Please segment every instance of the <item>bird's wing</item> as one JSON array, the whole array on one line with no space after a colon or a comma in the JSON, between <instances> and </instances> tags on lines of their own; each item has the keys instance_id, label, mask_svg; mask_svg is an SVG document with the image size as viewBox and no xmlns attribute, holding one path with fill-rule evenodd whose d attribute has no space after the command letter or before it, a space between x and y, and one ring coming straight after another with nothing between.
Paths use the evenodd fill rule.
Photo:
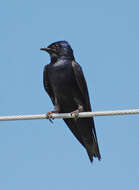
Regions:
<instances>
[{"instance_id":1,"label":"bird's wing","mask_svg":"<svg viewBox=\"0 0 139 190\"><path fill-rule=\"evenodd\" d=\"M88 90L86 82L82 69L80 65L74 61L72 61L72 66L76 80L78 86L81 92L84 102L83 101L84 105L85 111L91 111L91 106L89 98Z\"/></svg>"},{"instance_id":2,"label":"bird's wing","mask_svg":"<svg viewBox=\"0 0 139 190\"><path fill-rule=\"evenodd\" d=\"M101 158L99 150L97 138L94 121L93 118L81 118L78 120L78 124L81 136L79 140L86 148L91 161L93 160L92 155L93 155L99 159ZM80 89L83 99L83 106L86 112L87 111L91 111L91 106L89 98L88 90L86 82L82 69L80 65L74 61L72 61L72 66L76 80L78 88ZM90 145L92 146L91 151L90 149ZM93 141L93 145L92 143Z\"/></svg>"},{"instance_id":3,"label":"bird's wing","mask_svg":"<svg viewBox=\"0 0 139 190\"><path fill-rule=\"evenodd\" d=\"M69 128L72 132L74 135L83 146L85 147L82 137L82 134L80 132L79 124L78 126L77 123L74 119L64 119L65 123L67 124Z\"/></svg>"},{"instance_id":4,"label":"bird's wing","mask_svg":"<svg viewBox=\"0 0 139 190\"><path fill-rule=\"evenodd\" d=\"M47 64L44 68L43 77L43 81L44 87L46 91L51 99L53 103L54 105L55 103L55 98L53 92L53 91L49 82L48 72L49 68L49 67Z\"/></svg>"}]
</instances>

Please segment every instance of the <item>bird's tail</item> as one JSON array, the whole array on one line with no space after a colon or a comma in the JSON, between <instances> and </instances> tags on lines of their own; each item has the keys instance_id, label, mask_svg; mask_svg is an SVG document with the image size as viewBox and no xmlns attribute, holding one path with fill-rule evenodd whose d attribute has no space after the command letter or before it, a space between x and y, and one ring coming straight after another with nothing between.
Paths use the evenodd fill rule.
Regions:
<instances>
[{"instance_id":1,"label":"bird's tail","mask_svg":"<svg viewBox=\"0 0 139 190\"><path fill-rule=\"evenodd\" d=\"M100 161L101 158L99 149L98 144L95 128L94 123L93 124L93 131L92 128L89 126L92 126L93 118L88 120L88 118L81 118L83 119L79 119L76 121L73 119L64 119L64 120L72 132L82 145L83 145L87 152L91 162L93 161L93 157L97 157Z\"/></svg>"},{"instance_id":2,"label":"bird's tail","mask_svg":"<svg viewBox=\"0 0 139 190\"><path fill-rule=\"evenodd\" d=\"M99 143L95 142L92 144L84 143L86 144L85 147L89 157L90 161L93 162L93 157L97 157L100 161L101 157L99 149L98 144Z\"/></svg>"}]
</instances>

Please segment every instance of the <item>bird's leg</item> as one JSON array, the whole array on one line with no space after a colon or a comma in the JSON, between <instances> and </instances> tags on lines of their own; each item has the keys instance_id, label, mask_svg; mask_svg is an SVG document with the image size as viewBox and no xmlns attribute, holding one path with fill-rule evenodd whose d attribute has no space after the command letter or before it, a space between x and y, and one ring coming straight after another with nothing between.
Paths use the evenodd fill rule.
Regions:
<instances>
[{"instance_id":1,"label":"bird's leg","mask_svg":"<svg viewBox=\"0 0 139 190\"><path fill-rule=\"evenodd\" d=\"M51 111L46 114L46 118L52 123L53 123L52 118L53 120L52 115L53 111Z\"/></svg>"},{"instance_id":2,"label":"bird's leg","mask_svg":"<svg viewBox=\"0 0 139 190\"><path fill-rule=\"evenodd\" d=\"M60 109L59 110L59 106L60 105L56 104L53 111L51 111L46 114L46 118L49 119L50 122L53 123L52 119L53 120L55 119L53 118L52 118L52 114L55 113L59 113Z\"/></svg>"},{"instance_id":3,"label":"bird's leg","mask_svg":"<svg viewBox=\"0 0 139 190\"><path fill-rule=\"evenodd\" d=\"M73 119L77 120L79 117L79 113L82 112L83 112L83 106L82 105L78 105L78 109L71 112L71 117L73 114L75 118Z\"/></svg>"},{"instance_id":4,"label":"bird's leg","mask_svg":"<svg viewBox=\"0 0 139 190\"><path fill-rule=\"evenodd\" d=\"M52 114L55 113L59 113L55 110L51 111L46 114L46 118L52 123L54 122L51 120L54 120L54 118L52 118Z\"/></svg>"}]
</instances>

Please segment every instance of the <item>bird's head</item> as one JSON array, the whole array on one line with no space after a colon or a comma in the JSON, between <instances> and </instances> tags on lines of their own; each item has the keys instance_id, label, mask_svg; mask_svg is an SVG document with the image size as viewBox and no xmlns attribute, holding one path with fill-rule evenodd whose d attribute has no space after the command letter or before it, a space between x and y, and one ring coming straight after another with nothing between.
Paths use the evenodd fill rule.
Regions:
<instances>
[{"instance_id":1,"label":"bird's head","mask_svg":"<svg viewBox=\"0 0 139 190\"><path fill-rule=\"evenodd\" d=\"M59 42L55 42L50 45L47 47L46 47L39 49L47 52L48 52L51 58L51 62L54 63L59 59L63 57L63 58L67 58L73 60L74 60L73 50L72 49L68 42L64 41L57 41Z\"/></svg>"}]
</instances>

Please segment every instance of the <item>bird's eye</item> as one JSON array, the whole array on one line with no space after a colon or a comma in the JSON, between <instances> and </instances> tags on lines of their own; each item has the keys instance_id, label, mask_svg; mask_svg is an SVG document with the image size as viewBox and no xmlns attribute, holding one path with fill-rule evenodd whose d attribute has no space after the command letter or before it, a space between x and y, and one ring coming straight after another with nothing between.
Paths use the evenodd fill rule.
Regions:
<instances>
[{"instance_id":1,"label":"bird's eye","mask_svg":"<svg viewBox=\"0 0 139 190\"><path fill-rule=\"evenodd\" d=\"M54 45L56 46L54 47L59 48L59 45L57 44Z\"/></svg>"}]
</instances>

